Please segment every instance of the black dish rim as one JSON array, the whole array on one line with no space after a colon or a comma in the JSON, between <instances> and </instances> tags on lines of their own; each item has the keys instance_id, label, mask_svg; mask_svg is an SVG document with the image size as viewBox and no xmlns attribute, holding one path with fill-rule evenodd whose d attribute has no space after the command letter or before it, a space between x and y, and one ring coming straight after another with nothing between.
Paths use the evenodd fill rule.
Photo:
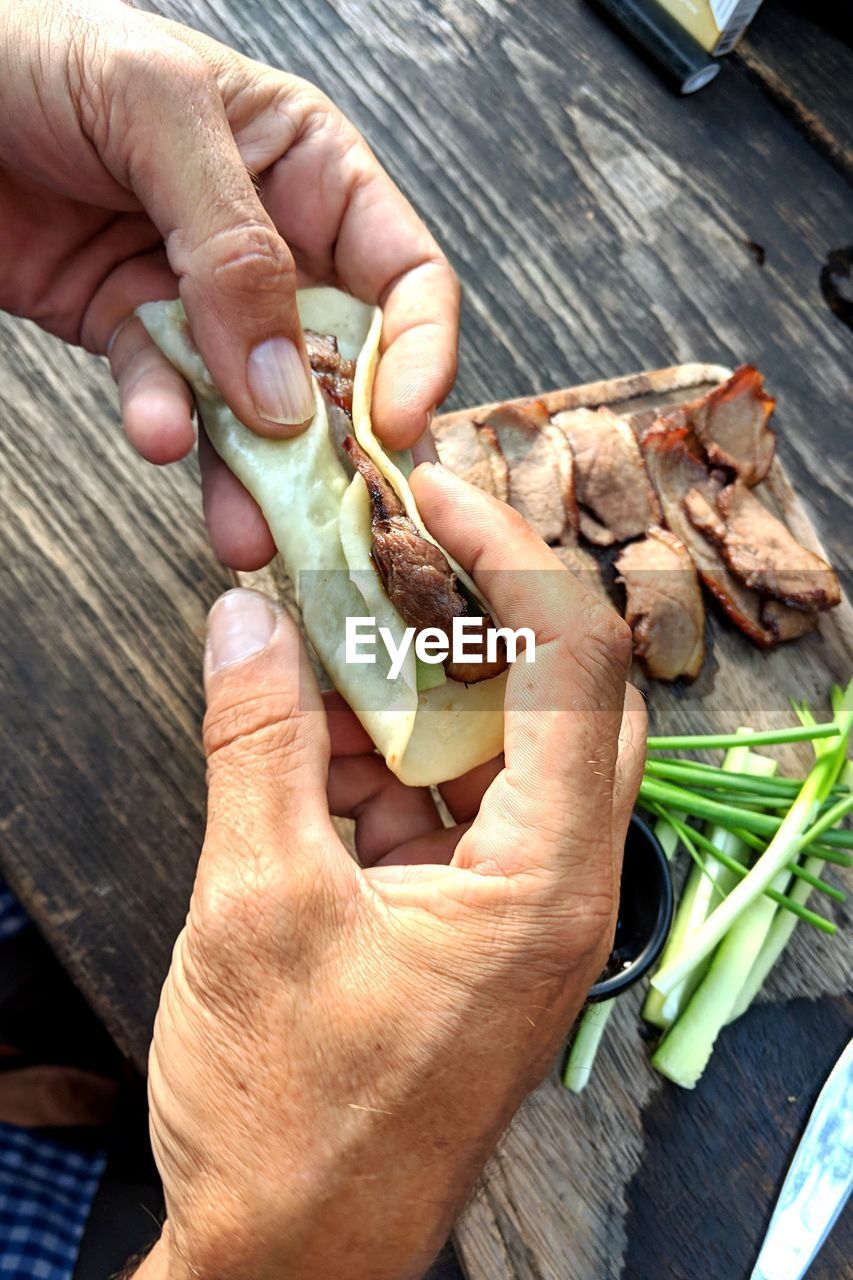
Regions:
<instances>
[{"instance_id":1,"label":"black dish rim","mask_svg":"<svg viewBox=\"0 0 853 1280\"><path fill-rule=\"evenodd\" d=\"M669 863L660 842L647 822L635 812L631 816L630 827L643 838L646 844L653 852L658 866L660 890L657 915L649 940L628 967L606 979L595 983L588 993L587 1000L594 1003L613 998L626 990L646 974L661 954L671 928L674 912L674 891Z\"/></svg>"}]
</instances>

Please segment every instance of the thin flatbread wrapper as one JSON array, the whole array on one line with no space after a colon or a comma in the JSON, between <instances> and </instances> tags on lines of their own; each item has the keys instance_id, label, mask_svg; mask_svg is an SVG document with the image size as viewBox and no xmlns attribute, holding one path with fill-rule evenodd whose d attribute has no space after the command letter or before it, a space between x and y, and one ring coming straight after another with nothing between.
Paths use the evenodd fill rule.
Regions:
<instances>
[{"instance_id":1,"label":"thin flatbread wrapper","mask_svg":"<svg viewBox=\"0 0 853 1280\"><path fill-rule=\"evenodd\" d=\"M502 751L505 674L468 686L449 679L439 686L418 692L414 645L410 646L398 678L388 679L391 662L384 645L377 640L374 664L356 664L345 661L346 618L369 616L388 629L398 646L407 626L387 596L371 559L371 525L368 492L360 475L349 477L330 437L325 398L315 380L315 416L306 431L290 440L260 438L238 421L221 397L193 342L181 302L146 303L137 311L153 340L192 386L201 419L214 448L259 504L296 592L304 629L330 679L354 711L393 772L408 786L432 785L458 777ZM297 294L302 327L336 337L342 356L356 360L352 412L354 436L392 486L421 534L434 542L425 529L406 478L412 467L409 454L388 455L373 433L370 417L373 380L379 357L381 312L333 288L314 288ZM489 611L469 576L446 556L466 589Z\"/></svg>"}]
</instances>

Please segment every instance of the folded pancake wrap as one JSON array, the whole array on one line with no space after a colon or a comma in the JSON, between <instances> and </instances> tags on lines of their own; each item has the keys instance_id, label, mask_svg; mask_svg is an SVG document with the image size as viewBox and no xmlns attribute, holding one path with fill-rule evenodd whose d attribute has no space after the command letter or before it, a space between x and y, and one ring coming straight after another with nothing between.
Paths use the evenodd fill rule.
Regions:
<instances>
[{"instance_id":1,"label":"folded pancake wrap","mask_svg":"<svg viewBox=\"0 0 853 1280\"><path fill-rule=\"evenodd\" d=\"M503 708L506 673L468 686L448 678L436 687L419 691L414 646L410 645L398 676L390 680L391 661L385 644L377 639L374 664L345 661L346 618L376 618L376 628L386 627L398 647L407 625L387 596L371 558L371 514L367 488L360 474L350 476L330 435L325 398L315 380L315 416L305 432L287 441L260 438L238 421L220 395L193 342L182 305L177 301L145 304L137 311L151 337L192 387L202 422L215 450L258 502L295 589L304 629L330 679L354 711L393 772L409 785L433 785L459 776L500 752L503 738ZM297 294L303 328L336 337L342 357L356 360L352 412L354 437L396 493L421 535L434 542L424 527L407 480L412 464L408 454L387 454L373 432L370 417L372 387L379 356L381 312L333 288L313 288ZM461 583L487 612L491 612L467 574L447 555Z\"/></svg>"}]
</instances>

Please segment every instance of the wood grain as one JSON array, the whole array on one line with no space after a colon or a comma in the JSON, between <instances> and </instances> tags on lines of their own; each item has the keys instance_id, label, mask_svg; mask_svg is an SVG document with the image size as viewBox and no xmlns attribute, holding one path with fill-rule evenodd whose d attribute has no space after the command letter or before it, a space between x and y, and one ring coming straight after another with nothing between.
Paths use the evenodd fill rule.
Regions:
<instances>
[{"instance_id":1,"label":"wood grain","mask_svg":"<svg viewBox=\"0 0 853 1280\"><path fill-rule=\"evenodd\" d=\"M438 234L466 286L460 375L450 407L509 397L638 369L703 358L731 366L747 359L763 370L781 402L782 456L796 486L824 521L824 534L836 564L850 560L841 514L853 481L853 463L842 441L850 423L852 334L829 312L820 293L819 274L829 252L850 242L850 190L738 64L729 64L710 90L678 100L583 0L543 0L532 6L496 0L319 0L307 7L290 0L271 8L255 0L236 9L215 0L172 0L160 7L259 57L306 75L328 92L366 133L380 157ZM764 247L764 266L759 266L750 244ZM828 444L834 467L823 466Z\"/></svg>"},{"instance_id":2,"label":"wood grain","mask_svg":"<svg viewBox=\"0 0 853 1280\"><path fill-rule=\"evenodd\" d=\"M798 929L786 955L769 979L759 1000L785 1005L785 1015L767 1016L756 1008L721 1036L720 1047L698 1089L687 1102L652 1070L639 1013L640 995L632 992L620 1000L598 1058L593 1082L580 1098L565 1092L556 1073L526 1104L503 1143L478 1195L457 1228L457 1240L471 1280L588 1280L642 1280L658 1276L728 1280L748 1272L775 1189L785 1172L784 1134L802 1126L818 1088L833 1056L812 1052L806 1026L812 1017L833 1019L842 1037L853 945L849 932L830 940L812 930ZM706 664L695 684L678 688L649 680L639 666L633 677L646 696L653 732L733 731L741 724L766 727L791 723L790 698L804 696L823 706L832 681L847 681L853 671L853 607L846 597L835 611L822 615L818 632L770 652L760 652L713 608L708 608ZM547 392L529 389L552 413L567 407L608 405L634 425L648 422L659 406L689 400L726 376L727 370L694 364ZM781 464L775 460L766 481L754 490L811 550L827 554ZM795 1016L804 1036L799 1054L787 1057L791 1032L788 1011L793 998L830 996L822 1014L808 1013L805 1001ZM800 745L773 751L785 772L798 773L808 767L809 749ZM753 1081L777 1057L775 1094L755 1089ZM485 405L436 418L436 434L459 417L481 416ZM692 1219L688 1234L675 1234L675 1199ZM811 1274L829 1277L839 1254L828 1250ZM751 1186L750 1194L733 1194L734 1179ZM720 1107L726 1112L724 1136L716 1133ZM804 1074L814 1083L806 1092L798 1082ZM841 925L849 919L843 907L836 914Z\"/></svg>"},{"instance_id":3,"label":"wood grain","mask_svg":"<svg viewBox=\"0 0 853 1280\"><path fill-rule=\"evenodd\" d=\"M107 367L26 325L0 317L3 355L0 497L3 513L0 582L0 686L3 690L0 861L3 871L122 1047L144 1066L151 1023L172 943L183 921L203 830L204 798L199 728L202 711L200 665L206 607L227 583L227 574L213 563L204 534L194 462L160 473L137 458L123 438Z\"/></svg>"},{"instance_id":4,"label":"wood grain","mask_svg":"<svg viewBox=\"0 0 853 1280\"><path fill-rule=\"evenodd\" d=\"M844 181L742 63L731 59L711 89L677 100L583 0L280 0L274 7L259 0L169 0L161 9L251 54L314 79L353 118L444 243L466 287L460 374L450 408L691 360L756 363L780 399L781 458L835 564L849 570L850 417L852 336L823 303L818 276L830 252L850 243L851 197ZM205 547L193 463L158 473L135 460L119 434L112 389L103 367L15 322L3 320L0 593L4 782L0 813L0 863L66 965L120 1042L142 1064L161 979L186 906L204 821L203 769L198 746L201 636L205 609L227 580ZM573 1103L550 1085L537 1094L509 1136L492 1177L461 1228L462 1247L472 1277L654 1280L679 1274L680 1256L705 1280L737 1280L748 1243L757 1243L773 1187L808 1103L782 1128L758 1106L774 1053L814 1083L835 1051L831 1036L814 1040L838 1015L829 996L810 1020L807 1003L758 1010L723 1039L698 1111L650 1078L631 1000L620 1005L602 1069L588 1094ZM684 1194L663 1219L664 1164L674 1132L670 1109L728 1129L712 1170L690 1151L691 1121L677 1150ZM775 997L839 990L830 948L797 941L802 965ZM761 1149L724 1120L732 1094L751 1100L767 1126ZM727 695L717 645L691 706ZM710 1196L718 1234L694 1228L685 1210ZM654 712L660 727L689 722L678 696ZM750 1201L733 1193L735 1170L762 1190ZM831 106L822 92L813 107L834 137ZM786 689L775 688L771 706L749 709L780 715ZM724 1232L740 1242L738 1257L717 1247ZM817 1280L837 1275L829 1260L813 1270ZM756 1032L755 1057L739 1048ZM744 715L732 692L731 723ZM771 1087L787 1087L780 1067Z\"/></svg>"},{"instance_id":5,"label":"wood grain","mask_svg":"<svg viewBox=\"0 0 853 1280\"><path fill-rule=\"evenodd\" d=\"M853 51L850 44L849 13L829 0L776 0L763 6L734 55L749 71L816 148L849 179L853 177L853 147L851 143L851 122L853 118Z\"/></svg>"}]
</instances>

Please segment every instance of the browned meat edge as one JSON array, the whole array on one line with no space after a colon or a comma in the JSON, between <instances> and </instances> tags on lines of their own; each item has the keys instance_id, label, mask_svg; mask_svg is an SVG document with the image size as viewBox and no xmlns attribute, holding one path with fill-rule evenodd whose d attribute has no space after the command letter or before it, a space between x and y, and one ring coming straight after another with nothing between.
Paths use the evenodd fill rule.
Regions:
<instances>
[{"instance_id":1,"label":"browned meat edge","mask_svg":"<svg viewBox=\"0 0 853 1280\"><path fill-rule=\"evenodd\" d=\"M680 677L692 680L699 674L704 658L705 610L696 569L688 550L680 540L669 531L652 527L645 538L625 546L615 564L626 590L626 619L633 630L635 654L644 660L649 674L656 678L672 681Z\"/></svg>"},{"instance_id":2,"label":"browned meat edge","mask_svg":"<svg viewBox=\"0 0 853 1280\"><path fill-rule=\"evenodd\" d=\"M389 599L408 625L419 631L429 628L439 628L450 640L453 618L478 616L458 588L456 576L441 549L420 534L390 484L353 437L348 436L343 446L367 486L371 510L372 558ZM489 617L484 623L481 650L485 660L480 663L454 663L449 657L444 664L447 677L465 683L476 683L491 678L507 668L504 642L498 645L498 659L491 663L485 661L486 632L495 625ZM477 648L473 639L469 647Z\"/></svg>"},{"instance_id":3,"label":"browned meat edge","mask_svg":"<svg viewBox=\"0 0 853 1280\"><path fill-rule=\"evenodd\" d=\"M746 586L732 574L714 543L694 526L684 507L684 500L691 491L697 491L691 498L694 514L698 515L700 509L696 494L704 500L704 506L713 514L720 484L697 455L695 442L683 417L671 414L657 420L644 435L641 443L648 473L661 501L667 525L688 548L704 583L739 629L761 648L768 648L797 633L797 626L777 609L771 619L765 616L764 603L760 594Z\"/></svg>"},{"instance_id":4,"label":"browned meat edge","mask_svg":"<svg viewBox=\"0 0 853 1280\"><path fill-rule=\"evenodd\" d=\"M330 400L341 409L351 415L356 362L341 355L338 349L337 338L333 335L323 335L306 329L304 333L310 365L322 389Z\"/></svg>"},{"instance_id":5,"label":"browned meat edge","mask_svg":"<svg viewBox=\"0 0 853 1280\"><path fill-rule=\"evenodd\" d=\"M775 435L767 424L777 402L764 391L762 375L751 364L739 367L729 379L699 399L681 407L690 426L711 464L734 471L746 486L753 486L765 477L771 465L775 451Z\"/></svg>"}]
</instances>

